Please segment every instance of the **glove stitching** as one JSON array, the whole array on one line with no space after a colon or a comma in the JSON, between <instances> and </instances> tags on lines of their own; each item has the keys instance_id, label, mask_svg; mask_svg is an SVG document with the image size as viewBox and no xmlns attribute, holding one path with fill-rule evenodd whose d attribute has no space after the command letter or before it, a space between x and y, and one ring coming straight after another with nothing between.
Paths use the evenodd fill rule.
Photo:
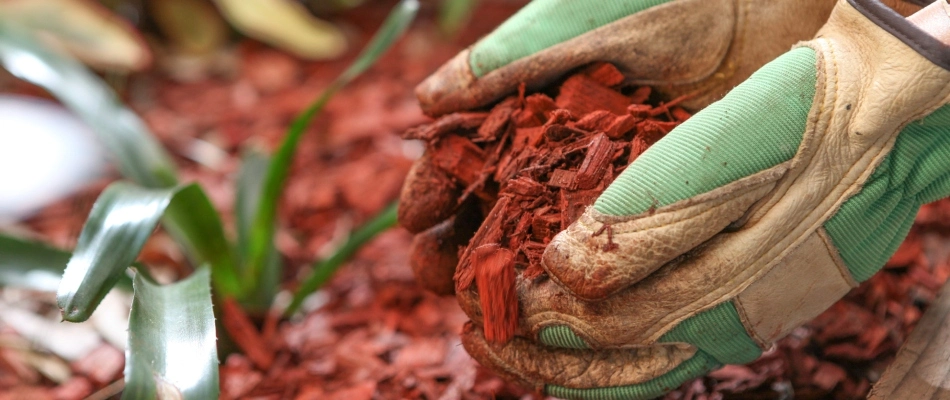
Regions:
<instances>
[{"instance_id":1,"label":"glove stitching","mask_svg":"<svg viewBox=\"0 0 950 400\"><path fill-rule=\"evenodd\" d=\"M736 196L725 200L707 209L702 209L699 213L675 220L671 222L647 229L636 229L636 223L626 224L629 229L627 237L636 237L638 233L652 239L651 243L658 245L664 242L658 242L657 238L668 237L669 233L661 229L665 227L683 226L693 219L706 220L713 220L708 215L719 215L724 213L723 208L739 206L748 206L749 202L753 202L763 197L775 187L773 181L762 185L747 187ZM666 263L683 254L675 254L669 259L650 263L645 267L637 269L627 269L625 276L619 276L612 274L599 285L602 289L613 288L606 292L601 292L593 298L587 296L581 291L576 291L574 286L566 284L555 270L548 269L550 278L580 300L596 301L615 294L627 288L633 283L656 271ZM593 229L597 224L586 224L590 221L582 221L574 227L575 236L588 237L590 233L595 233L601 229ZM624 264L630 264L622 251L618 253L598 252L603 256ZM701 237L689 237L693 247L716 235L715 231L709 231ZM587 240L578 240L578 247L586 247L590 252L590 245L595 242L589 237ZM616 243L631 243L618 235ZM568 273L568 279L574 281L577 275ZM657 253L645 259L656 259ZM644 260L643 256L634 258L638 260Z\"/></svg>"},{"instance_id":2,"label":"glove stitching","mask_svg":"<svg viewBox=\"0 0 950 400\"><path fill-rule=\"evenodd\" d=\"M621 223L617 224L599 223L603 225L610 225L612 228L613 238L618 238L616 236L633 233L640 233L652 230L676 225L691 219L699 218L711 214L716 214L724 207L732 205L731 201L723 201L703 211L685 218L678 219L670 222L658 225L643 227L630 227L629 230L616 228L618 225L622 228L626 225L635 225L633 224L625 224ZM747 194L761 188L762 187L754 187L748 188L738 193L741 195L736 197ZM594 225L589 225L584 227L589 228L593 231L599 231L592 229ZM699 203L694 206L701 206L706 204ZM676 211L671 211L664 214L672 214ZM635 219L627 222L634 222L641 219Z\"/></svg>"},{"instance_id":3,"label":"glove stitching","mask_svg":"<svg viewBox=\"0 0 950 400\"><path fill-rule=\"evenodd\" d=\"M858 283L851 274L840 255L838 249L834 246L823 227L819 227L815 232L825 247L828 252L840 275L851 288L857 287Z\"/></svg>"},{"instance_id":4,"label":"glove stitching","mask_svg":"<svg viewBox=\"0 0 950 400\"><path fill-rule=\"evenodd\" d=\"M837 72L839 68L835 50L830 42L822 39L819 39L805 45L815 48L819 55L826 54L832 58L826 64L828 68L819 68L819 73L832 74L830 77L826 75L824 81L832 83L834 88L832 92L834 101L830 103L833 107L829 108L824 106L827 102L824 97L828 94L828 90L823 90L816 92L823 97L815 99L816 108L817 112L814 115L814 122L809 122L810 126L809 130L813 131L822 119L827 119L829 125L834 122L830 119L834 117L834 106L840 102L838 90L839 82ZM883 146L880 140L876 143L871 144L870 151L878 146L878 152L870 158L870 163L876 167L884 157L888 153L892 150L893 144L896 139L899 129L889 135L885 135L881 138L891 137L883 141ZM697 301L679 309L676 313L671 313L666 317L662 319L655 324L655 328L644 334L650 335L659 330L667 331L669 326L673 326L684 318L678 316L685 310L696 307ZM941 91L945 99L911 117L906 117L904 122L900 124L901 128L911 121L923 115L927 115L940 106L947 102L945 96L950 95L950 85ZM846 189L845 194L854 193L861 187L873 170L864 162L862 177L860 176ZM819 220L826 221L836 212L840 206L851 195L843 195L839 197L836 205L828 210ZM751 283L760 278L772 268L763 268L745 281ZM849 170L844 172L843 176L851 175L859 165L853 164ZM732 286L736 280L730 280L722 286ZM809 230L809 232L819 231L822 226L816 226L814 230ZM845 279L849 284L854 285L854 279ZM699 310L691 310L692 313L699 312L706 308L700 307ZM758 263L759 259L749 261L750 264ZM670 319L674 321L664 324L664 320ZM831 193L825 196L825 200L830 197ZM830 126L825 126L826 133ZM820 65L823 58L819 58ZM738 284L737 288L743 286ZM714 300L713 303L719 303Z\"/></svg>"},{"instance_id":5,"label":"glove stitching","mask_svg":"<svg viewBox=\"0 0 950 400\"><path fill-rule=\"evenodd\" d=\"M547 327L559 325L567 326L577 336L586 342L591 349L604 348L603 342L595 339L589 334L588 330L597 330L585 321L574 316L564 314L557 311L545 311L526 318L527 323L535 340L537 341L541 330Z\"/></svg>"},{"instance_id":6,"label":"glove stitching","mask_svg":"<svg viewBox=\"0 0 950 400\"><path fill-rule=\"evenodd\" d=\"M909 44L911 48L929 60L934 59L941 59L944 54L940 54L933 51L932 47L932 43L925 43L921 42L911 35L905 33L906 26L898 26L891 23L863 5L852 2L850 4L864 16L895 37L905 43ZM882 4L881 6L885 8L890 8Z\"/></svg>"},{"instance_id":7,"label":"glove stitching","mask_svg":"<svg viewBox=\"0 0 950 400\"><path fill-rule=\"evenodd\" d=\"M831 208L826 212L822 219L826 221L835 215L842 205L855 195L859 194L870 175L880 166L884 159L892 150L898 136L911 122L925 117L947 103L947 98L950 94L950 86L946 86L939 95L934 98L942 98L932 105L904 118L890 134L882 134L878 142L873 143L869 146L869 150L879 147L877 154L873 155L867 165L861 166L865 171L858 176L842 193ZM838 104L837 95L837 72L838 68L835 49L831 42L824 46L826 52L830 53L834 67L835 100L834 104ZM843 172L842 177L846 177L852 174L859 166L856 162L847 170ZM855 110L861 109L863 98L855 101ZM848 271L849 283L855 281ZM845 129L850 132L850 119ZM827 199L834 193L828 193L823 199ZM878 144L883 140L883 146ZM834 254L838 254L836 250Z\"/></svg>"},{"instance_id":8,"label":"glove stitching","mask_svg":"<svg viewBox=\"0 0 950 400\"><path fill-rule=\"evenodd\" d=\"M723 302L728 298L734 298L756 281L760 279L779 263L773 262L757 270L741 282L737 284L738 277L749 270L749 268L744 269L724 283L721 287L732 287L727 292L719 294L715 299L707 300L712 293L707 294L688 304L668 314L654 323L653 327L640 334L654 341L691 315L695 315ZM809 140L809 136L815 136L818 125L824 118L830 121L832 116L824 106L828 90L816 91L816 96L813 100L815 109L813 120L806 125L805 137L803 139L803 143ZM829 47L827 42L821 38L801 45L816 49L816 72L821 79L816 79L816 85L829 79L822 74L827 72L827 68L821 68L822 63L825 62L822 49ZM778 260L788 255L790 249L797 246L787 246L785 250L772 259ZM803 242L812 230L807 231L789 243ZM748 261L749 266L759 263L762 258L761 254L760 256ZM788 163L794 164L796 160L802 157L802 153L798 152Z\"/></svg>"},{"instance_id":9,"label":"glove stitching","mask_svg":"<svg viewBox=\"0 0 950 400\"><path fill-rule=\"evenodd\" d=\"M746 35L748 14L751 8L748 1L735 0L736 12L734 16L736 26L737 26L733 41L726 55L719 68L715 71L706 79L696 84L691 91L698 94L707 92L716 87L721 85L734 75L738 68L735 60L740 58L741 53L744 49L744 39Z\"/></svg>"},{"instance_id":10,"label":"glove stitching","mask_svg":"<svg viewBox=\"0 0 950 400\"><path fill-rule=\"evenodd\" d=\"M754 325L750 320L739 296L738 295L730 301L732 301L739 317L741 323L746 332L763 351L770 347L770 343L763 338L759 336L756 330L752 328Z\"/></svg>"},{"instance_id":11,"label":"glove stitching","mask_svg":"<svg viewBox=\"0 0 950 400\"><path fill-rule=\"evenodd\" d=\"M625 216L618 216L601 213L590 207L577 223L592 231L600 230L599 224L612 224L614 235L637 232L647 229L660 228L682 221L678 220L655 225L651 224L644 226L629 226L635 222L666 215L690 210L699 206L713 204L715 208L727 205L733 200L758 189L776 182L782 178L788 170L791 160L789 160L724 185L693 197L681 200L654 210L652 215L648 212ZM708 212L709 210L690 215L690 219ZM739 186L738 189L727 187L731 186Z\"/></svg>"}]
</instances>

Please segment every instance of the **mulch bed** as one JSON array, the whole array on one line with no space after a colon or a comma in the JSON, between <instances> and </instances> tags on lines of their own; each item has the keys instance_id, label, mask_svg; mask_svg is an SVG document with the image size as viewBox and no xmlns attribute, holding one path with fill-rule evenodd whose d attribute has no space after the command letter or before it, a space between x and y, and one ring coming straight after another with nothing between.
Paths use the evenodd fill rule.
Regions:
<instances>
[{"instance_id":1,"label":"mulch bed","mask_svg":"<svg viewBox=\"0 0 950 400\"><path fill-rule=\"evenodd\" d=\"M291 399L388 399L399 398L440 399L529 398L533 395L506 383L480 367L461 348L457 334L466 318L452 297L441 297L423 290L414 282L408 259L412 235L401 229L387 232L367 246L305 305L306 315L294 321L257 321L261 351L246 355L235 353L221 359L222 398ZM408 36L379 64L336 97L302 142L282 204L277 244L286 261L285 287L292 289L312 260L327 252L351 227L361 224L395 198L414 158L423 154L424 141L402 141L401 132L429 121L418 109L411 89L436 67L503 20L519 6L508 2L482 1L471 26L454 42L434 39L433 9L427 9ZM950 201L924 207L909 238L884 270L806 326L798 329L749 366L728 366L704 378L689 382L666 398L675 399L771 399L794 393L795 398L863 399L950 273ZM287 124L353 57L322 63L303 62L256 43L242 42L237 49L235 73L188 83L174 82L157 70L131 79L126 97L174 155L185 180L201 182L230 227L235 175L242 147L274 148ZM121 379L121 369L115 361L121 351L107 344L68 366L68 379L54 382L10 346L17 327L0 327L0 399L80 399ZM71 247L103 182L43 210L24 224L55 245ZM186 274L183 258L161 231L148 244L142 260L174 277ZM340 17L362 42L367 40L393 3L371 2ZM22 93L41 93L21 83L0 80L0 89ZM225 158L201 155L208 142L224 150Z\"/></svg>"}]
</instances>

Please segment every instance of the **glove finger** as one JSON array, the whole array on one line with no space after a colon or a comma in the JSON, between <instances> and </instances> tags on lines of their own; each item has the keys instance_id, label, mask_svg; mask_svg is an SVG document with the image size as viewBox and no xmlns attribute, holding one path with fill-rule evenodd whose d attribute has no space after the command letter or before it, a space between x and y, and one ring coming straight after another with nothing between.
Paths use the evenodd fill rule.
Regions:
<instances>
[{"instance_id":1,"label":"glove finger","mask_svg":"<svg viewBox=\"0 0 950 400\"><path fill-rule=\"evenodd\" d=\"M445 171L435 165L429 153L425 153L422 157L415 161L404 182L400 195L397 217L400 225L412 233L420 233L451 217L458 208L458 199L461 195L461 190Z\"/></svg>"},{"instance_id":2,"label":"glove finger","mask_svg":"<svg viewBox=\"0 0 950 400\"><path fill-rule=\"evenodd\" d=\"M505 344L493 344L488 342L479 328L470 322L465 325L461 336L463 345L469 354L483 365L507 379L560 398L597 398L650 399L676 388L683 382L704 374L721 365L694 347L682 344L660 345L636 348L596 351L592 350L568 349L542 346L518 336Z\"/></svg>"},{"instance_id":3,"label":"glove finger","mask_svg":"<svg viewBox=\"0 0 950 400\"><path fill-rule=\"evenodd\" d=\"M813 50L799 48L768 64L718 102L711 105L683 123L637 158L606 190L581 218L553 239L544 253L544 266L551 276L578 297L590 300L603 299L643 279L664 265L705 242L731 225L737 228L752 207L768 208L772 193L791 166L793 157L799 152L816 88L816 57Z\"/></svg>"},{"instance_id":4,"label":"glove finger","mask_svg":"<svg viewBox=\"0 0 950 400\"><path fill-rule=\"evenodd\" d=\"M472 202L466 202L459 214L428 229L414 236L410 248L410 257L409 262L417 281L423 288L440 295L452 295L455 291L455 285L453 277L459 260L459 248L466 245L474 233L480 220L477 209Z\"/></svg>"},{"instance_id":5,"label":"glove finger","mask_svg":"<svg viewBox=\"0 0 950 400\"><path fill-rule=\"evenodd\" d=\"M600 2L593 8L588 3L557 0L540 0L531 2L490 34L451 60L416 88L416 92L425 113L435 116L485 105L512 91L523 81L531 88L538 88L574 68L596 61L607 61L623 67L626 76L634 80L646 82L694 82L710 75L719 67L727 52L735 31L735 2L731 0L609 0Z\"/></svg>"},{"instance_id":6,"label":"glove finger","mask_svg":"<svg viewBox=\"0 0 950 400\"><path fill-rule=\"evenodd\" d=\"M533 281L519 274L516 278L518 312L517 323L512 336L529 338L549 346L580 349L613 350L633 346L648 346L657 343L686 343L696 346L723 363L745 363L753 360L761 354L764 342L754 339L750 333L758 331L755 326L749 326L750 321L741 318L733 301L716 302L703 298L711 291L697 283L696 277L703 274L703 254L696 254L697 263L674 264L663 270L665 277L661 279L650 279L601 301L588 302L571 295L564 287L550 280ZM483 312L480 294L474 286L456 293L461 308L477 326L491 334L499 322ZM777 317L768 319L777 320L801 310L782 310L773 312ZM825 286L816 285L811 297L818 299L825 298L820 292ZM725 279L715 277L713 284L721 284ZM790 324L802 322L789 317ZM504 341L505 337L491 339L495 342ZM811 284L812 280L802 279L803 284Z\"/></svg>"}]
</instances>

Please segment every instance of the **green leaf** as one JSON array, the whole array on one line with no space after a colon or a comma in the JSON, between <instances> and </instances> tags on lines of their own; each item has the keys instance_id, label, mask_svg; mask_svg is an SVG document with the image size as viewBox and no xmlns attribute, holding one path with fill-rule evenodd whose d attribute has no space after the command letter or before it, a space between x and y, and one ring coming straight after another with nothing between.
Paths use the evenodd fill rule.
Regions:
<instances>
[{"instance_id":1,"label":"green leaf","mask_svg":"<svg viewBox=\"0 0 950 400\"><path fill-rule=\"evenodd\" d=\"M445 34L453 35L457 33L468 21L472 14L473 9L477 4L477 0L442 0L439 9L439 16L438 20L440 28Z\"/></svg>"},{"instance_id":2,"label":"green leaf","mask_svg":"<svg viewBox=\"0 0 950 400\"><path fill-rule=\"evenodd\" d=\"M137 273L134 280L134 295L129 324L129 337L125 371L125 386L122 399L217 399L219 394L219 382L215 322L209 285L209 269L200 267L191 277L171 285L159 286Z\"/></svg>"},{"instance_id":3,"label":"green leaf","mask_svg":"<svg viewBox=\"0 0 950 400\"><path fill-rule=\"evenodd\" d=\"M70 254L64 251L50 247L44 244L6 236L0 236L0 286L16 286L47 291L55 291Z\"/></svg>"},{"instance_id":4,"label":"green leaf","mask_svg":"<svg viewBox=\"0 0 950 400\"><path fill-rule=\"evenodd\" d=\"M192 184L178 188L162 219L163 227L183 246L193 265L209 264L211 269L212 281L217 295L228 297L240 297L243 290L232 247L226 238L220 216L201 187L196 184Z\"/></svg>"},{"instance_id":5,"label":"green leaf","mask_svg":"<svg viewBox=\"0 0 950 400\"><path fill-rule=\"evenodd\" d=\"M160 218L168 211L169 231L186 238L186 242L195 243L200 251L195 251L195 261L220 263L212 266L212 272L218 273L227 268L232 268L231 276L236 276L232 264L228 267L227 262L230 256L217 216L200 187L194 184L178 188L150 189L123 182L116 182L107 187L97 200L82 230L75 250L67 265L57 293L57 301L66 321L80 322L86 320L91 314L105 295L133 262L156 227ZM225 295L231 295L239 289L236 284L221 278L215 285ZM222 248L227 251L221 252L215 250Z\"/></svg>"},{"instance_id":6,"label":"green leaf","mask_svg":"<svg viewBox=\"0 0 950 400\"><path fill-rule=\"evenodd\" d=\"M43 243L7 236L0 235L0 286L12 286L44 291L56 291L71 253L51 247ZM118 285L131 291L131 280L128 276L123 274L119 279Z\"/></svg>"},{"instance_id":7,"label":"green leaf","mask_svg":"<svg viewBox=\"0 0 950 400\"><path fill-rule=\"evenodd\" d=\"M167 187L175 185L177 173L171 159L138 116L120 102L109 87L80 63L46 49L29 34L0 19L0 64L15 76L44 88L89 124L109 151L119 171L128 178L146 187Z\"/></svg>"},{"instance_id":8,"label":"green leaf","mask_svg":"<svg viewBox=\"0 0 950 400\"><path fill-rule=\"evenodd\" d=\"M237 235L236 246L238 259L244 261L246 257L251 239L251 232L254 214L259 207L263 184L270 160L267 154L256 150L245 150L242 155L240 168L236 180L234 213Z\"/></svg>"},{"instance_id":9,"label":"green leaf","mask_svg":"<svg viewBox=\"0 0 950 400\"><path fill-rule=\"evenodd\" d=\"M312 270L296 292L291 303L283 314L289 316L295 313L306 297L324 285L339 267L366 243L380 233L385 231L397 224L397 203L394 202L368 222L350 235L345 243L336 250L329 258L315 263Z\"/></svg>"},{"instance_id":10,"label":"green leaf","mask_svg":"<svg viewBox=\"0 0 950 400\"><path fill-rule=\"evenodd\" d=\"M270 160L266 154L258 151L251 150L244 153L242 157L241 167L238 173L234 211L237 231L236 251L239 263L245 263L254 214L259 206L263 183ZM282 259L270 240L267 260L256 288L253 292L248 292L241 301L243 306L250 312L267 310L278 290L283 269Z\"/></svg>"},{"instance_id":11,"label":"green leaf","mask_svg":"<svg viewBox=\"0 0 950 400\"><path fill-rule=\"evenodd\" d=\"M255 281L261 274L267 259L268 250L272 243L275 227L277 203L282 191L299 141L313 117L320 111L337 91L371 66L405 31L415 16L419 6L417 0L403 0L394 9L374 36L354 62L338 77L330 85L316 100L295 119L288 130L280 147L271 162L266 176L260 203L251 229L252 235L249 248L246 280Z\"/></svg>"}]
</instances>

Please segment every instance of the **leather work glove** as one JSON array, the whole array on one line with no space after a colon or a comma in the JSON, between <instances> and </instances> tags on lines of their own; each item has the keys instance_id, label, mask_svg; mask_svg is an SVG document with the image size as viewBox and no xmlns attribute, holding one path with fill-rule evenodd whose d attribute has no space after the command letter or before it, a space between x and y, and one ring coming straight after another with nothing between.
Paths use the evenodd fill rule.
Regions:
<instances>
[{"instance_id":1,"label":"leather work glove","mask_svg":"<svg viewBox=\"0 0 950 400\"><path fill-rule=\"evenodd\" d=\"M515 277L520 313L516 337L505 344L485 341L477 294L474 288L457 293L462 308L472 319L463 332L463 345L475 359L504 377L556 397L590 399L642 399L655 397L725 364L749 363L794 328L818 315L850 290L879 270L905 237L921 205L950 195L950 45L950 5L940 0L908 20L877 0L840 0L817 36L770 62L724 97L687 120L630 164L578 221L556 236L544 252L543 265L550 279L537 281Z\"/></svg>"},{"instance_id":2,"label":"leather work glove","mask_svg":"<svg viewBox=\"0 0 950 400\"><path fill-rule=\"evenodd\" d=\"M618 66L632 84L653 86L669 99L688 93L693 97L681 105L689 109L698 109L718 99L764 64L785 52L796 42L811 38L825 22L834 4L835 0L602 0L598 1L570 0L539 0L531 2L490 34L456 56L416 88L423 111L432 116L483 106L513 92L521 82L527 83L529 90L541 87L576 67L596 61L606 61ZM905 16L913 13L919 6L899 0L886 0Z\"/></svg>"},{"instance_id":3,"label":"leather work glove","mask_svg":"<svg viewBox=\"0 0 950 400\"><path fill-rule=\"evenodd\" d=\"M603 0L596 2L580 0L534 0L490 34L452 59L416 88L422 109L432 117L483 106L514 92L523 81L531 88L541 87L577 67L596 61L608 61L619 67L631 84L650 85L667 98L691 95L681 105L695 111L718 99L760 67L788 50L794 43L811 38L826 21L836 0ZM457 214L477 215L478 211L456 203L461 193L438 183L451 178L432 166L430 157L424 156L416 162L406 181L400 201L399 220L404 227L417 235L413 242L410 262L418 280L423 287L440 294L451 294L455 290L452 278L458 261L457 248L466 244L478 227L470 218L457 218ZM905 16L917 10L920 6L897 0L886 0ZM417 193L430 193L423 200Z\"/></svg>"}]
</instances>

